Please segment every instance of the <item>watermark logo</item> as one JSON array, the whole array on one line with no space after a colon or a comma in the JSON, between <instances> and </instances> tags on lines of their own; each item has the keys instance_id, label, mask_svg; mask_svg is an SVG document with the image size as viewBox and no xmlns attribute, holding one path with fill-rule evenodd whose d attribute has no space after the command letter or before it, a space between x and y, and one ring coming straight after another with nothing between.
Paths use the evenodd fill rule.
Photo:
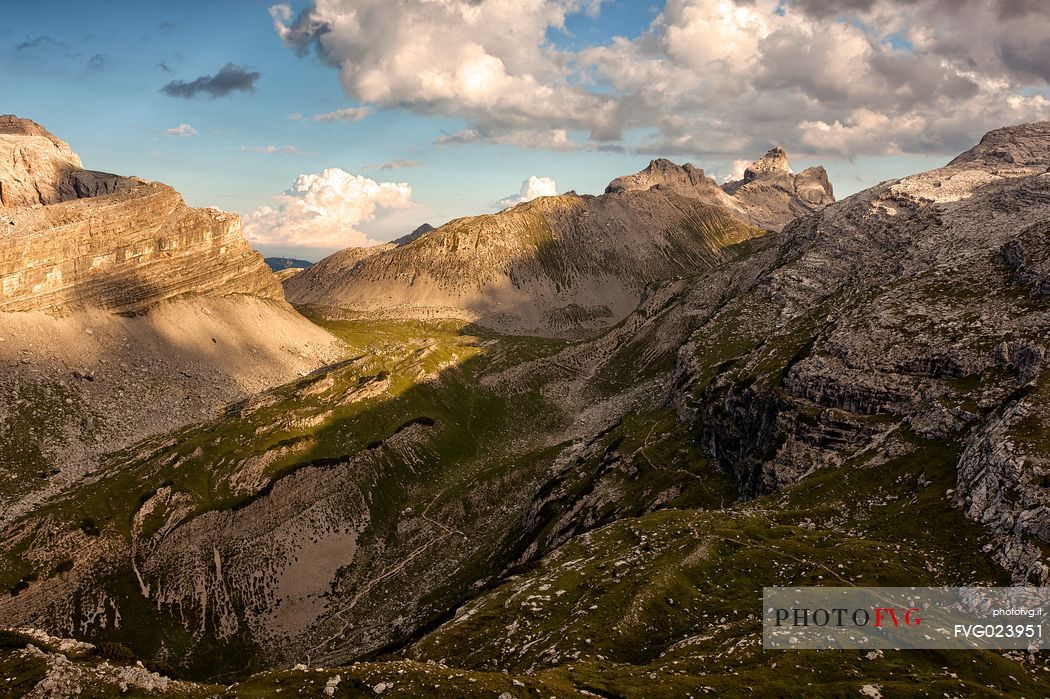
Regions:
<instances>
[{"instance_id":1,"label":"watermark logo","mask_svg":"<svg viewBox=\"0 0 1050 699\"><path fill-rule=\"evenodd\" d=\"M764 588L763 644L766 649L825 649L986 648L1035 650L1050 647L1050 632L1046 611L1050 609L1050 589L1039 587L979 588L896 588L826 587L788 588Z\"/></svg>"}]
</instances>

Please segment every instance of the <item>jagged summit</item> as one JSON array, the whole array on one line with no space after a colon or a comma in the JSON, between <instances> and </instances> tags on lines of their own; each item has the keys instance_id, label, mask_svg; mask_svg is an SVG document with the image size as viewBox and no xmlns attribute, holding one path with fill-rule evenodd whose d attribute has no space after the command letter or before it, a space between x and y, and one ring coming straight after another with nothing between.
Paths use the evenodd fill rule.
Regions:
<instances>
[{"instance_id":1,"label":"jagged summit","mask_svg":"<svg viewBox=\"0 0 1050 699\"><path fill-rule=\"evenodd\" d=\"M414 241L423 235L432 231L436 228L428 223L424 223L410 233L396 239L391 242L395 245L406 245Z\"/></svg>"},{"instance_id":2,"label":"jagged summit","mask_svg":"<svg viewBox=\"0 0 1050 699\"><path fill-rule=\"evenodd\" d=\"M832 186L823 167L810 168L798 175L792 174L787 153L782 147L777 146L755 161L745 171L743 179L721 185L690 163L678 165L667 159L653 160L648 167L637 173L614 179L605 190L606 194L615 195L633 191L644 191L655 188L670 189L682 195L727 207L748 223L770 230L779 230L793 219L818 210L835 201Z\"/></svg>"},{"instance_id":3,"label":"jagged summit","mask_svg":"<svg viewBox=\"0 0 1050 699\"><path fill-rule=\"evenodd\" d=\"M38 123L30 119L22 118L12 114L0 115L0 134L8 135L41 136L46 138L59 147L68 148L68 145L59 139Z\"/></svg>"},{"instance_id":4,"label":"jagged summit","mask_svg":"<svg viewBox=\"0 0 1050 699\"><path fill-rule=\"evenodd\" d=\"M791 175L787 152L781 146L776 146L768 151L763 157L755 161L745 170L743 182L747 183L766 176Z\"/></svg>"},{"instance_id":5,"label":"jagged summit","mask_svg":"<svg viewBox=\"0 0 1050 699\"><path fill-rule=\"evenodd\" d=\"M621 176L611 181L605 190L606 194L618 193L637 190L647 190L653 187L668 187L677 191L690 190L705 182L705 172L689 163L680 166L669 160L661 158L650 162L649 166L641 171L632 175Z\"/></svg>"}]
</instances>

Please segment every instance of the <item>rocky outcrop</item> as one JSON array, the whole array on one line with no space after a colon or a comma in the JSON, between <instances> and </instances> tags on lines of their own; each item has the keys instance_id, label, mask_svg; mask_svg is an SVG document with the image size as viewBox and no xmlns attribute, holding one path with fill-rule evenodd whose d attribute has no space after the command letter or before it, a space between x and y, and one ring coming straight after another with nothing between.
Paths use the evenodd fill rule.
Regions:
<instances>
[{"instance_id":1,"label":"rocky outcrop","mask_svg":"<svg viewBox=\"0 0 1050 699\"><path fill-rule=\"evenodd\" d=\"M394 245L405 245L414 241L423 235L436 229L428 223L424 223L410 233L392 241Z\"/></svg>"},{"instance_id":2,"label":"rocky outcrop","mask_svg":"<svg viewBox=\"0 0 1050 699\"><path fill-rule=\"evenodd\" d=\"M65 311L95 306L115 313L139 313L162 301L190 294L246 294L280 301L282 294L278 283L260 256L249 247L241 231L239 217L213 209L189 209L177 192L163 184L139 183L112 194L67 201L43 207L9 210L0 217L7 225L0 242L0 311L52 310Z\"/></svg>"},{"instance_id":3,"label":"rocky outcrop","mask_svg":"<svg viewBox=\"0 0 1050 699\"><path fill-rule=\"evenodd\" d=\"M8 115L0 117L0 196L6 209L0 215L0 312L38 310L65 312L90 306L118 313L141 313L159 302L189 294L245 294L278 300L283 296L279 286L260 256L251 250L242 234L239 217L212 209L189 209L179 194L165 185L84 170L78 157L67 145L34 122Z\"/></svg>"},{"instance_id":4,"label":"rocky outcrop","mask_svg":"<svg viewBox=\"0 0 1050 699\"><path fill-rule=\"evenodd\" d=\"M1011 571L1018 582L1044 586L1050 578L1050 569L1043 557L1043 546L1050 541L1050 496L1047 489L1050 484L1050 421L1047 417L1050 400L1050 374L1044 374L1040 380L1022 392L1024 396L1008 402L987 419L968 441L958 463L958 484L955 494L956 501L970 517L988 526L994 533L995 541L987 547L999 562Z\"/></svg>"},{"instance_id":5,"label":"rocky outcrop","mask_svg":"<svg viewBox=\"0 0 1050 699\"><path fill-rule=\"evenodd\" d=\"M1040 223L1025 231L1015 239L1008 242L1001 250L1003 261L1013 271L1015 280L1018 284L1029 286L1037 295L1050 296L1050 223Z\"/></svg>"},{"instance_id":6,"label":"rocky outcrop","mask_svg":"<svg viewBox=\"0 0 1050 699\"><path fill-rule=\"evenodd\" d=\"M135 180L109 174L84 170L79 157L68 145L34 122L11 115L0 115L0 208L8 208L49 204L111 192L134 184Z\"/></svg>"},{"instance_id":7,"label":"rocky outcrop","mask_svg":"<svg viewBox=\"0 0 1050 699\"><path fill-rule=\"evenodd\" d=\"M689 163L679 166L668 159L655 159L643 170L637 173L616 178L605 189L605 194L619 194L631 191L646 191L655 187L665 188L686 196L696 196L701 193L717 197L719 188L712 179L706 177L704 171Z\"/></svg>"},{"instance_id":8,"label":"rocky outcrop","mask_svg":"<svg viewBox=\"0 0 1050 699\"><path fill-rule=\"evenodd\" d=\"M676 381L680 415L695 426L699 440L733 473L746 497L769 493L824 467L848 464L881 464L935 443L943 454L959 451L957 500L972 518L986 524L997 542L990 549L1019 581L1046 579L1039 551L1050 541L1039 451L1046 443L1031 436L1027 456L1020 456L1010 430L1044 409L1046 398L1017 400L1046 370L1050 353L1050 310L1044 290L1047 250L1046 218L1050 215L1050 122L996 131L944 168L881 184L791 224L769 248L724 274L756 280L720 309L704 298L682 301L704 319L679 353ZM776 155L737 191L767 177L783 177L780 156Z\"/></svg>"},{"instance_id":9,"label":"rocky outcrop","mask_svg":"<svg viewBox=\"0 0 1050 699\"><path fill-rule=\"evenodd\" d=\"M791 173L787 154L782 148L776 147L746 168L743 179L723 184L723 189L739 202L754 225L778 230L795 218L817 211L834 202L832 186L823 167L810 168L797 175Z\"/></svg>"},{"instance_id":10,"label":"rocky outcrop","mask_svg":"<svg viewBox=\"0 0 1050 699\"><path fill-rule=\"evenodd\" d=\"M666 159L653 160L645 170L613 180L605 190L607 194L618 194L631 191L643 191L655 188L668 189L684 196L718 204L734 212L736 216L752 225L769 230L778 231L795 218L817 211L834 202L832 186L823 167L809 168L797 176L791 172L786 150L776 147L746 168L743 179L720 185L689 163L680 166Z\"/></svg>"}]
</instances>

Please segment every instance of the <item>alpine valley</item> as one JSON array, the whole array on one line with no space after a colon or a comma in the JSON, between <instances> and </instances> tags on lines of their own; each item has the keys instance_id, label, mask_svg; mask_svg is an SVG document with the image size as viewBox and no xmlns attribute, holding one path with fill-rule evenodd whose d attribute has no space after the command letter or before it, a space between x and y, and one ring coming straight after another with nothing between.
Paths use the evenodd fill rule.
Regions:
<instances>
[{"instance_id":1,"label":"alpine valley","mask_svg":"<svg viewBox=\"0 0 1050 699\"><path fill-rule=\"evenodd\" d=\"M389 244L343 250L315 264L262 257L247 244L237 215L189 206L166 184L86 170L68 145L31 120L5 115L0 129L0 629L0 696L359 697L998 696L1050 696L1046 655L1016 651L762 651L761 598L763 586L1046 585L1050 547L1050 121L997 129L942 168L885 182L836 202L823 167L792 173L785 150L774 148L746 168L742 179L720 184L701 169L660 159L593 196L570 192L416 231Z\"/></svg>"}]
</instances>

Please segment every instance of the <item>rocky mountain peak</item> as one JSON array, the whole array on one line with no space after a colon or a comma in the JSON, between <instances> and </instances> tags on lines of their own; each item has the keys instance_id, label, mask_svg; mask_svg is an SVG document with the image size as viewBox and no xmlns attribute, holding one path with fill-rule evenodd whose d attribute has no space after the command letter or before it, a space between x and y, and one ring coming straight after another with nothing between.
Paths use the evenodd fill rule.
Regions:
<instances>
[{"instance_id":1,"label":"rocky mountain peak","mask_svg":"<svg viewBox=\"0 0 1050 699\"><path fill-rule=\"evenodd\" d=\"M605 190L606 194L615 195L633 191L646 191L655 188L672 191L683 196L726 207L748 223L770 230L778 230L795 218L812 212L834 202L833 190L823 167L810 168L798 175L791 172L787 152L777 145L747 168L742 179L720 185L698 168L689 163L678 165L667 159L655 159L641 172L614 179Z\"/></svg>"},{"instance_id":2,"label":"rocky mountain peak","mask_svg":"<svg viewBox=\"0 0 1050 699\"><path fill-rule=\"evenodd\" d=\"M745 183L764 177L787 175L791 174L787 153L781 146L776 146L768 151L765 155L752 163L745 171L743 179Z\"/></svg>"},{"instance_id":3,"label":"rocky mountain peak","mask_svg":"<svg viewBox=\"0 0 1050 699\"><path fill-rule=\"evenodd\" d=\"M8 208L51 204L115 191L119 188L133 184L133 180L109 174L84 170L80 158L66 143L32 120L3 114L0 118L0 208Z\"/></svg>"},{"instance_id":4,"label":"rocky mountain peak","mask_svg":"<svg viewBox=\"0 0 1050 699\"><path fill-rule=\"evenodd\" d=\"M704 170L694 167L690 162L681 166L667 159L661 158L651 161L647 167L638 173L616 178L606 188L605 193L618 193L627 191L646 190L656 187L666 187L676 191L692 189L705 180Z\"/></svg>"},{"instance_id":5,"label":"rocky mountain peak","mask_svg":"<svg viewBox=\"0 0 1050 699\"><path fill-rule=\"evenodd\" d=\"M4 233L0 241L0 257L6 264L0 271L0 311L73 310L87 306L117 313L142 312L165 300L193 293L219 295L239 293L280 300L281 289L261 258L246 244L238 217L218 210L190 209L176 191L162 184L84 169L77 154L64 142L32 120L6 115L0 117L0 204Z\"/></svg>"}]
</instances>

